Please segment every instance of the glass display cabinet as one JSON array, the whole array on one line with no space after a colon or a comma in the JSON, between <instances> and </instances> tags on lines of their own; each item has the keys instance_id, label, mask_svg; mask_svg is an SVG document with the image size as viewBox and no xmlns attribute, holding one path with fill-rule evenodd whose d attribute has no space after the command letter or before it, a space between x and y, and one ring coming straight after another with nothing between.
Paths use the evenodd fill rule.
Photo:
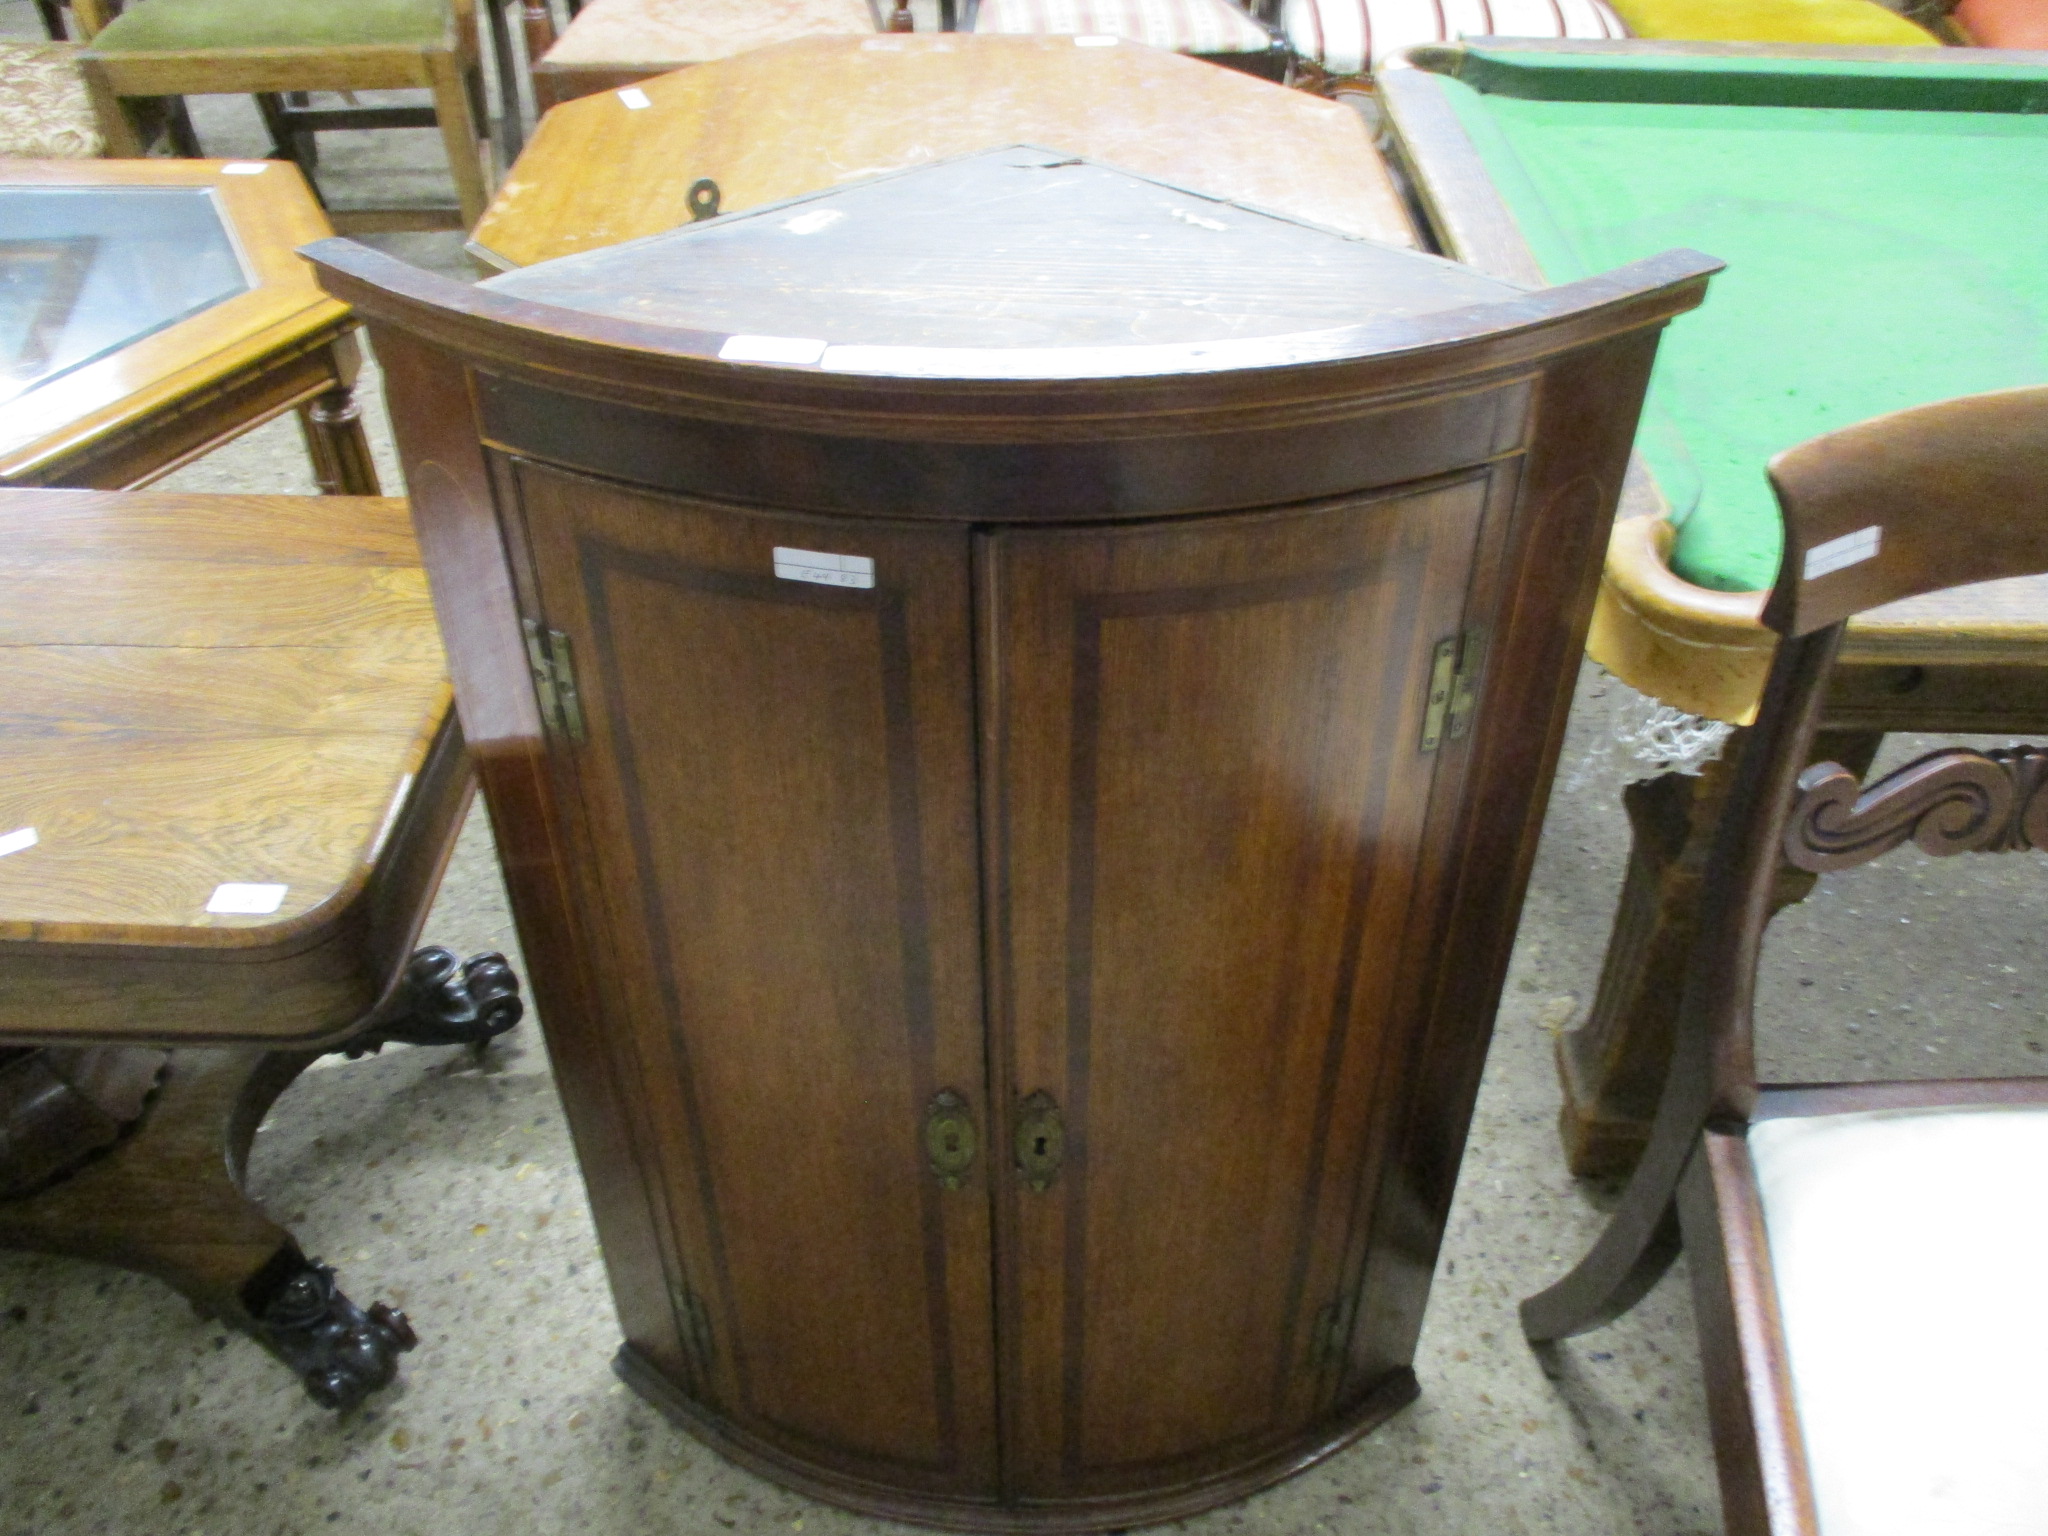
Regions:
<instances>
[{"instance_id":1,"label":"glass display cabinet","mask_svg":"<svg viewBox=\"0 0 2048 1536\"><path fill-rule=\"evenodd\" d=\"M147 483L286 411L298 411L321 490L374 495L378 487L352 393L360 362L353 316L319 289L294 247L332 232L300 174L286 163L153 161L0 161L0 486L126 488Z\"/></svg>"}]
</instances>

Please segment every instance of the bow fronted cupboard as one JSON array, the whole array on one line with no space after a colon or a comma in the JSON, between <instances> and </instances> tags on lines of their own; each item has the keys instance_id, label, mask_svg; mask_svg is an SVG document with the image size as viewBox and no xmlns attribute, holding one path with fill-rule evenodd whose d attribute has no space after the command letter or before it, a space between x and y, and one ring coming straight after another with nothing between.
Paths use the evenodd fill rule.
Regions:
<instances>
[{"instance_id":1,"label":"bow fronted cupboard","mask_svg":"<svg viewBox=\"0 0 2048 1536\"><path fill-rule=\"evenodd\" d=\"M1058 155L1018 148L945 163L462 287L340 241L310 248L329 288L364 313L383 364L433 589L623 1323L625 1378L722 1451L788 1484L855 1507L952 1526L1048 1530L1110 1527L1190 1512L1275 1480L1362 1432L1415 1394L1410 1362L1641 396L1662 323L1699 301L1712 261L1682 252L1543 292Z\"/></svg>"}]
</instances>

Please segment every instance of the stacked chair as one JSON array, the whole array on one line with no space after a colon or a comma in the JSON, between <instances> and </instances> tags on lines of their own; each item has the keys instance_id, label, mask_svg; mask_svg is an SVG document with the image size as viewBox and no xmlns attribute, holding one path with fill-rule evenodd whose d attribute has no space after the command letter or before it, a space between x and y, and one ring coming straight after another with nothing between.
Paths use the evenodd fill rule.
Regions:
<instances>
[{"instance_id":1,"label":"stacked chair","mask_svg":"<svg viewBox=\"0 0 2048 1536\"><path fill-rule=\"evenodd\" d=\"M360 210L337 222L346 229L467 227L480 216L489 197L487 123L473 0L361 0L342 6L323 0L141 0L124 8L110 0L74 0L74 16L89 41L81 60L109 153L127 158L143 154L147 137L132 105L139 99L243 92L258 96L279 149L311 174L316 156L311 136L323 129L438 126L442 137L459 205L452 215L420 210ZM371 91L422 88L431 93L431 105L303 106L306 93Z\"/></svg>"}]
</instances>

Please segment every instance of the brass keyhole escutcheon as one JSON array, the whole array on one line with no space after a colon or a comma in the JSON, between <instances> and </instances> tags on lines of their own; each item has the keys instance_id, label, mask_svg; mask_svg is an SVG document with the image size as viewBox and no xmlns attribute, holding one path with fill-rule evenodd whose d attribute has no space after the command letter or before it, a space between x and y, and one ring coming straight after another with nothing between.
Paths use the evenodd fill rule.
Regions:
<instances>
[{"instance_id":1,"label":"brass keyhole escutcheon","mask_svg":"<svg viewBox=\"0 0 2048 1536\"><path fill-rule=\"evenodd\" d=\"M1064 1155L1064 1122L1057 1103L1048 1092L1039 1089L1019 1104L1015 1137L1016 1164L1028 1188L1035 1192L1044 1192L1050 1188L1058 1173Z\"/></svg>"},{"instance_id":2,"label":"brass keyhole escutcheon","mask_svg":"<svg viewBox=\"0 0 2048 1536\"><path fill-rule=\"evenodd\" d=\"M924 1145L929 1167L942 1189L960 1189L977 1152L977 1139L968 1103L957 1091L946 1089L937 1092L928 1109L924 1130Z\"/></svg>"}]
</instances>

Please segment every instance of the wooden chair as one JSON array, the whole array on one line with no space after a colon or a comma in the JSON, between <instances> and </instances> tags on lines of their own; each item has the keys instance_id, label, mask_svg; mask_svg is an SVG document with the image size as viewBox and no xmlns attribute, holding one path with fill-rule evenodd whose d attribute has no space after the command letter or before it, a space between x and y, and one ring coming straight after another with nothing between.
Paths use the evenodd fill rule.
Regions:
<instances>
[{"instance_id":1,"label":"wooden chair","mask_svg":"<svg viewBox=\"0 0 2048 1536\"><path fill-rule=\"evenodd\" d=\"M474 0L391 0L377 7L332 4L327 0L142 0L123 9L116 0L74 0L72 9L90 44L81 61L111 155L134 158L144 152L144 140L129 104L131 99L215 93L255 94L282 156L294 159L312 178L312 134L325 129L439 126L456 186L460 228L472 226L489 199L485 113ZM286 99L303 92L423 88L432 93L432 105L308 107ZM335 217L338 229L453 228L455 219L437 210L359 210Z\"/></svg>"},{"instance_id":2,"label":"wooden chair","mask_svg":"<svg viewBox=\"0 0 2048 1536\"><path fill-rule=\"evenodd\" d=\"M2048 754L2037 748L1937 750L1865 787L1837 763L1807 764L1829 670L1850 616L1911 595L2048 570L2048 387L1958 399L1875 419L1779 454L1769 469L1786 521L1785 559L1763 619L1782 639L1721 826L1680 1015L1677 1048L1650 1142L1608 1230L1569 1277L1522 1304L1524 1331L1539 1343L1594 1328L1634 1304L1683 1246L1688 1255L1728 1530L1842 1536L1955 1536L2039 1529L2048 1505L2048 1418L2037 1385L2048 1373L2048 1329L2038 1295L2048 1253L2039 1189L2048 1170L2048 1079L1760 1086L1752 1049L1752 996L1758 954L1781 861L1812 872L1852 868L1910 840L1932 855L2048 847Z\"/></svg>"}]
</instances>

